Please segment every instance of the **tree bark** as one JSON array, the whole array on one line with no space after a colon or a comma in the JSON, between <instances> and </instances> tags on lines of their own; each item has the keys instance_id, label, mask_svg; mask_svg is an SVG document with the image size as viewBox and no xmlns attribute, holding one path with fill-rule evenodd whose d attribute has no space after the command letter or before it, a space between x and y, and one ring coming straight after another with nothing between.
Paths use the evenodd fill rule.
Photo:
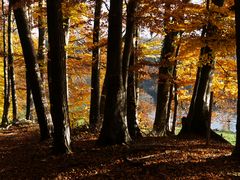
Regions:
<instances>
[{"instance_id":1,"label":"tree bark","mask_svg":"<svg viewBox=\"0 0 240 180\"><path fill-rule=\"evenodd\" d=\"M130 58L130 62L129 67L130 71L128 71L128 75L127 94L127 116L128 128L130 136L133 139L137 139L142 137L141 132L138 125L137 121L138 117L137 108L137 87L136 82L137 84L136 78L136 74L134 69L133 69L136 63L136 58L135 53L137 53L133 51L131 56Z\"/></svg>"},{"instance_id":2,"label":"tree bark","mask_svg":"<svg viewBox=\"0 0 240 180\"><path fill-rule=\"evenodd\" d=\"M232 155L237 157L238 159L240 156L240 2L239 0L235 0L235 20L236 38L236 46L237 64L237 73L238 89L237 106L237 114L236 135L236 142L235 147L233 151Z\"/></svg>"},{"instance_id":3,"label":"tree bark","mask_svg":"<svg viewBox=\"0 0 240 180\"><path fill-rule=\"evenodd\" d=\"M4 80L4 99L3 110L1 126L5 127L6 126L7 126L9 122L8 119L8 115L10 103L9 101L10 99L10 87L8 71L8 65L6 49L6 19L5 8L5 4L4 0L2 0L2 30L3 48L3 62Z\"/></svg>"},{"instance_id":4,"label":"tree bark","mask_svg":"<svg viewBox=\"0 0 240 180\"><path fill-rule=\"evenodd\" d=\"M41 79L39 71L39 67L37 63L37 57L34 49L33 42L31 38L31 34L27 23L27 19L23 8L18 5L15 8L14 4L18 1L14 0L12 1L11 1L14 8L14 10L13 8L15 18L21 43L24 57L25 61L27 74L27 78L29 78L30 86L33 94L33 98L37 114L40 131L41 140L44 140L49 138L50 136L49 132L48 123L51 119L51 118L47 112L46 102L46 98L43 92L43 89L41 85Z\"/></svg>"},{"instance_id":5,"label":"tree bark","mask_svg":"<svg viewBox=\"0 0 240 180\"><path fill-rule=\"evenodd\" d=\"M17 103L16 86L15 80L14 67L14 61L12 45L12 16L11 5L9 5L8 24L8 68L9 66L8 71L10 72L8 72L10 80L11 91L12 99L12 109L13 123L16 123L18 120L18 110Z\"/></svg>"},{"instance_id":6,"label":"tree bark","mask_svg":"<svg viewBox=\"0 0 240 180\"><path fill-rule=\"evenodd\" d=\"M207 127L209 115L210 105L209 100L210 102L210 91L212 80L213 73L215 62L214 58L214 53L213 49L208 46L208 43L215 32L217 28L210 23L209 23L203 27L202 37L205 37L206 39L204 47L201 48L200 55L200 67L198 67L197 75L192 98L187 118L183 118L183 126L179 134L182 135L188 133L192 133L197 134L202 136L206 136L207 132ZM210 8L210 1L208 0L206 2L206 8L208 12ZM212 131L211 132L217 139L217 135Z\"/></svg>"},{"instance_id":7,"label":"tree bark","mask_svg":"<svg viewBox=\"0 0 240 180\"><path fill-rule=\"evenodd\" d=\"M214 59L213 50L207 46L201 49L201 57L207 57L207 59L208 63L202 66L200 72L199 83L198 87L195 101L193 109L193 113L191 123L191 131L197 133L205 135L207 130L207 124L209 112L210 89L212 80L213 71L215 62Z\"/></svg>"},{"instance_id":8,"label":"tree bark","mask_svg":"<svg viewBox=\"0 0 240 180\"><path fill-rule=\"evenodd\" d=\"M103 126L99 137L98 142L101 145L110 145L126 143L130 140L127 127L126 113L124 111L124 105L126 96L125 96L122 77L122 70L121 51L122 23L122 10L123 0L110 0L109 24L108 33L108 40L107 61L106 82L107 90L105 106Z\"/></svg>"},{"instance_id":9,"label":"tree bark","mask_svg":"<svg viewBox=\"0 0 240 180\"><path fill-rule=\"evenodd\" d=\"M39 68L40 66L41 79L42 77L43 84L45 84L44 79L45 81L45 76L46 72L45 70L46 64L46 60L44 51L45 47L44 40L45 42L45 36L46 28L44 27L43 16L44 18L43 5L43 0L40 0L38 5L39 7L39 12L40 10L38 17L38 31L39 35L38 40L38 55L37 53Z\"/></svg>"},{"instance_id":10,"label":"tree bark","mask_svg":"<svg viewBox=\"0 0 240 180\"><path fill-rule=\"evenodd\" d=\"M137 112L136 85L136 80L135 73L133 70L133 68L135 64L136 58L135 54L135 50L133 47L133 38L136 31L136 25L135 18L136 10L138 3L138 2L134 0L130 0L128 3L127 8L127 15L126 30L124 47L122 61L122 67L123 83L124 89L126 92L127 96L125 104L125 111L127 114L128 130L130 135L132 139L135 139L141 137L140 129L139 128L137 122ZM132 70L130 72L129 69L131 65Z\"/></svg>"},{"instance_id":11,"label":"tree bark","mask_svg":"<svg viewBox=\"0 0 240 180\"><path fill-rule=\"evenodd\" d=\"M27 73L26 76L26 92L27 90L26 96L27 94L26 101L26 114L25 118L28 120L33 120L33 113L34 107L32 94L31 92L29 80L27 78Z\"/></svg>"},{"instance_id":12,"label":"tree bark","mask_svg":"<svg viewBox=\"0 0 240 180\"><path fill-rule=\"evenodd\" d=\"M126 30L124 47L122 60L123 64L122 66L123 84L126 91L127 89L128 75L128 71L129 67L130 57L132 53L133 37L136 25L135 24L135 16L137 5L138 4L136 0L131 0L128 2L127 9L127 19Z\"/></svg>"},{"instance_id":13,"label":"tree bark","mask_svg":"<svg viewBox=\"0 0 240 180\"><path fill-rule=\"evenodd\" d=\"M170 91L170 95L168 105L167 119L169 123L170 120L171 108L172 101L174 97L174 104L173 119L171 133L174 134L175 132L175 127L177 115L178 102L177 91L177 85L175 81L176 81L177 77L177 66L178 62L176 58L178 57L180 49L181 43L180 41L179 43L176 49L174 65L173 69L173 73L172 74L174 82L172 84L171 82ZM180 34L180 40L181 40L182 35L182 31ZM169 126L169 130L170 132L170 128Z\"/></svg>"},{"instance_id":14,"label":"tree bark","mask_svg":"<svg viewBox=\"0 0 240 180\"><path fill-rule=\"evenodd\" d=\"M171 81L171 80L173 73L174 63L169 61L172 56L173 58L173 53L175 52L175 48L173 44L178 33L176 32L169 32L165 37L161 54L160 64L159 71L158 90L157 93L157 103L155 119L153 127L153 133L154 133L159 136L167 136L168 121L167 116L168 104Z\"/></svg>"},{"instance_id":15,"label":"tree bark","mask_svg":"<svg viewBox=\"0 0 240 180\"><path fill-rule=\"evenodd\" d=\"M70 125L68 113L67 94L66 66L66 54L64 46L65 46L65 38L63 26L63 18L62 11L61 0L47 0L47 17L49 45L48 68L49 89L51 108L51 113L53 121L54 129L54 149L55 153L67 153L71 151L70 144L71 143L70 136Z\"/></svg>"},{"instance_id":16,"label":"tree bark","mask_svg":"<svg viewBox=\"0 0 240 180\"><path fill-rule=\"evenodd\" d=\"M106 98L107 89L106 82L106 77L105 75L104 81L102 87L102 89L100 99L100 111L99 128L103 127L102 126L103 121L104 117L104 113Z\"/></svg>"},{"instance_id":17,"label":"tree bark","mask_svg":"<svg viewBox=\"0 0 240 180\"><path fill-rule=\"evenodd\" d=\"M90 126L92 130L97 130L100 116L100 50L99 46L100 30L100 20L101 14L102 0L96 0L95 3L94 25L93 30L93 43L94 47L92 53L92 67L91 86L91 95L90 114Z\"/></svg>"}]
</instances>

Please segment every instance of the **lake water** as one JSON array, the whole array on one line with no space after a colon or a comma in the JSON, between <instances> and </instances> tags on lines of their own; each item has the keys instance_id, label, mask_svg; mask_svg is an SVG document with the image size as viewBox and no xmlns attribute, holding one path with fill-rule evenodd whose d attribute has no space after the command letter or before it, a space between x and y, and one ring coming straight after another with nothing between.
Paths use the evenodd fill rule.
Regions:
<instances>
[{"instance_id":1,"label":"lake water","mask_svg":"<svg viewBox=\"0 0 240 180\"><path fill-rule=\"evenodd\" d=\"M236 116L232 116L226 113L217 113L216 117L213 117L211 124L211 129L216 130L223 131L227 131L236 132ZM155 111L154 111L150 113L149 114L148 116L151 121L152 119L152 124L154 121L155 115ZM181 117L187 116L185 115L187 114L182 114L178 116ZM170 123L171 125L171 122Z\"/></svg>"}]
</instances>

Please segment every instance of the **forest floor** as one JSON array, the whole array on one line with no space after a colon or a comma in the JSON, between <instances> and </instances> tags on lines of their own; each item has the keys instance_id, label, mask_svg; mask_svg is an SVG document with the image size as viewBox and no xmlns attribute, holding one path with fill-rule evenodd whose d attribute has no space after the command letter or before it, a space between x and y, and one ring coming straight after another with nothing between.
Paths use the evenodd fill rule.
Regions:
<instances>
[{"instance_id":1,"label":"forest floor","mask_svg":"<svg viewBox=\"0 0 240 180\"><path fill-rule=\"evenodd\" d=\"M216 142L212 142L206 147L205 140L197 139L178 139L173 137L169 138L146 137L130 145L119 145L108 147L96 147L96 136L90 133L86 130L74 130L72 137L72 145L73 153L59 156L54 156L51 152L51 141L43 142L39 142L38 126L33 124L28 125L22 125L18 127L13 126L8 129L0 130L0 179L6 180L13 179L94 179L182 179L236 179L240 178L240 160L235 159L230 156L233 147L229 144L224 144Z\"/></svg>"}]
</instances>

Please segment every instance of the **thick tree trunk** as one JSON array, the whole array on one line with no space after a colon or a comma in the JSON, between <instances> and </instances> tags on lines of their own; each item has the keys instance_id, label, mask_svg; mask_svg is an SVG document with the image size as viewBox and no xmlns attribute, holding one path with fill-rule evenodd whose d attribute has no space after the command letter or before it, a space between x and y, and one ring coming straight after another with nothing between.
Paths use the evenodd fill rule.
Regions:
<instances>
[{"instance_id":1,"label":"thick tree trunk","mask_svg":"<svg viewBox=\"0 0 240 180\"><path fill-rule=\"evenodd\" d=\"M122 23L122 10L123 0L110 0L109 24L108 35L108 40L107 63L106 80L107 92L105 105L103 126L98 140L99 144L104 145L109 145L127 143L130 139L128 132L127 126L127 122L124 110L124 105L126 96L125 96L122 78L122 70L121 51Z\"/></svg>"},{"instance_id":2,"label":"thick tree trunk","mask_svg":"<svg viewBox=\"0 0 240 180\"><path fill-rule=\"evenodd\" d=\"M100 30L100 20L101 14L102 0L96 0L95 3L94 25L93 32L93 41L94 47L92 53L92 67L91 86L91 96L90 115L90 127L93 129L91 130L96 130L99 122L100 114L100 50L99 46Z\"/></svg>"},{"instance_id":3,"label":"thick tree trunk","mask_svg":"<svg viewBox=\"0 0 240 180\"><path fill-rule=\"evenodd\" d=\"M17 103L16 86L15 80L14 67L14 61L12 45L12 15L11 6L9 5L8 23L8 67L9 65L8 71L10 72L8 72L10 80L11 87L12 103L12 109L13 123L16 123L18 120L18 110Z\"/></svg>"},{"instance_id":4,"label":"thick tree trunk","mask_svg":"<svg viewBox=\"0 0 240 180\"><path fill-rule=\"evenodd\" d=\"M236 45L237 63L237 73L238 89L237 106L237 118L236 131L237 129L236 136L236 144L234 149L232 155L238 157L239 159L240 155L240 2L239 0L235 0L235 17L236 39Z\"/></svg>"},{"instance_id":5,"label":"thick tree trunk","mask_svg":"<svg viewBox=\"0 0 240 180\"><path fill-rule=\"evenodd\" d=\"M22 47L24 57L25 61L27 74L27 78L29 78L30 85L33 95L34 102L37 114L40 130L41 140L44 140L49 138L50 136L48 127L48 123L51 119L51 118L48 113L46 105L46 97L44 96L43 89L41 85L41 79L39 71L39 67L37 63L37 59L30 33L28 24L27 23L27 19L25 14L23 8L18 5L15 8L14 6L17 1L13 0L14 13L17 25L19 35Z\"/></svg>"},{"instance_id":6,"label":"thick tree trunk","mask_svg":"<svg viewBox=\"0 0 240 180\"><path fill-rule=\"evenodd\" d=\"M212 49L207 46L201 49L201 57L207 57L207 61L208 63L202 66L200 72L199 83L198 87L195 101L193 109L191 124L191 131L197 133L199 133L205 135L207 130L207 122L209 117L210 93L210 89L212 80L212 76L214 68L214 63L215 63ZM202 60L206 62L206 59Z\"/></svg>"},{"instance_id":7,"label":"thick tree trunk","mask_svg":"<svg viewBox=\"0 0 240 180\"><path fill-rule=\"evenodd\" d=\"M4 81L4 97L3 112L1 126L7 126L8 122L9 123L8 119L8 115L10 103L9 101L10 99L10 86L8 72L8 65L6 49L6 21L5 6L5 2L6 1L2 0L2 31L3 49L3 63Z\"/></svg>"},{"instance_id":8,"label":"thick tree trunk","mask_svg":"<svg viewBox=\"0 0 240 180\"><path fill-rule=\"evenodd\" d=\"M179 135L183 135L187 133L193 133L205 137L207 133L208 129L208 125L210 110L210 91L215 61L214 58L214 51L208 46L208 42L211 41L211 38L214 34L216 30L217 30L215 26L209 23L203 27L202 37L206 37L205 46L201 48L200 55L200 62L201 66L198 69L196 77L196 82L195 82L193 94L187 118L182 119L183 126L179 134ZM211 130L211 135L212 137L220 140L221 138L215 133ZM206 2L206 8L208 12L210 9L210 1L208 0Z\"/></svg>"},{"instance_id":9,"label":"thick tree trunk","mask_svg":"<svg viewBox=\"0 0 240 180\"><path fill-rule=\"evenodd\" d=\"M49 89L50 95L51 111L54 127L54 147L55 153L67 153L71 151L70 144L70 125L68 113L67 94L66 69L66 55L64 45L65 47L65 38L63 26L63 17L62 13L61 0L47 0L47 10L49 47L50 49L49 54L48 67Z\"/></svg>"},{"instance_id":10,"label":"thick tree trunk","mask_svg":"<svg viewBox=\"0 0 240 180\"><path fill-rule=\"evenodd\" d=\"M198 67L196 75L196 79L195 82L192 96L190 105L187 117L188 120L189 118L189 121L192 119L194 107L196 98L197 92L199 85L200 76L201 72L201 67Z\"/></svg>"},{"instance_id":11,"label":"thick tree trunk","mask_svg":"<svg viewBox=\"0 0 240 180\"><path fill-rule=\"evenodd\" d=\"M170 90L171 80L173 73L174 63L169 61L172 56L173 58L173 54L175 51L174 42L177 35L177 32L169 32L165 37L163 44L163 48L161 53L161 57L159 71L158 89L157 92L157 103L155 119L153 127L153 133L159 136L167 136L168 121L167 116L168 106L169 94Z\"/></svg>"},{"instance_id":12,"label":"thick tree trunk","mask_svg":"<svg viewBox=\"0 0 240 180\"><path fill-rule=\"evenodd\" d=\"M183 126L181 130L179 135L181 135L187 133L193 133L205 136L207 131L207 124L209 116L209 111L210 89L212 81L212 77L215 63L213 50L207 46L206 46L202 48L201 47L200 58L200 63L201 61L202 65L203 66L199 67L196 75L196 79L195 83L191 102L187 118L183 118Z\"/></svg>"}]
</instances>

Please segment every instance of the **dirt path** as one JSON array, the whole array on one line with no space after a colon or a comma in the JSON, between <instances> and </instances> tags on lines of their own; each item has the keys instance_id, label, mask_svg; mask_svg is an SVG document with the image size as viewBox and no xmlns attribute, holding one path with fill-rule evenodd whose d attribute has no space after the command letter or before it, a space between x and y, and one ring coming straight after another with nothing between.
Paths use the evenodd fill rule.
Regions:
<instances>
[{"instance_id":1,"label":"dirt path","mask_svg":"<svg viewBox=\"0 0 240 180\"><path fill-rule=\"evenodd\" d=\"M58 156L51 155L51 142L39 143L38 129L37 125L29 125L31 126L12 127L8 130L0 130L0 179L94 179L198 179L202 178L209 179L222 179L240 176L240 161L235 160L230 157L232 146L212 142L210 146L206 147L204 140L180 140L172 138L145 138L138 142L129 146L125 146L99 147L95 146L96 137L86 131L82 131L77 133L72 137L73 141L73 153L68 155Z\"/></svg>"}]
</instances>

